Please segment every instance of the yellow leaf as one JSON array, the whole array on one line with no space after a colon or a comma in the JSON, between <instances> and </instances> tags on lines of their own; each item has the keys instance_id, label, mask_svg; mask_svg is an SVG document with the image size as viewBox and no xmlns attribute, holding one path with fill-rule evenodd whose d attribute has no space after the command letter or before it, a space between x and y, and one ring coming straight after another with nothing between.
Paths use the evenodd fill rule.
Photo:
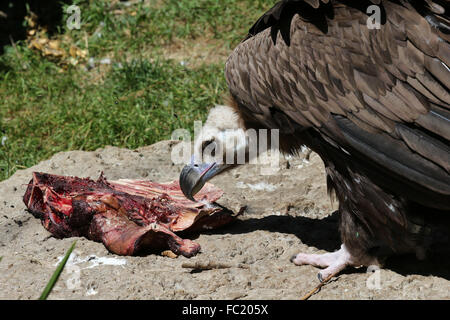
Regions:
<instances>
[{"instance_id":1,"label":"yellow leaf","mask_svg":"<svg viewBox=\"0 0 450 320\"><path fill-rule=\"evenodd\" d=\"M40 42L36 40L32 40L30 44L33 49L33 47L36 48L38 50L42 50L43 47L42 44L38 43Z\"/></svg>"},{"instance_id":2,"label":"yellow leaf","mask_svg":"<svg viewBox=\"0 0 450 320\"><path fill-rule=\"evenodd\" d=\"M77 56L77 48L75 46L71 46L69 50L70 56L74 58Z\"/></svg>"},{"instance_id":3,"label":"yellow leaf","mask_svg":"<svg viewBox=\"0 0 450 320\"><path fill-rule=\"evenodd\" d=\"M88 53L88 51L86 49L82 50L84 49L80 49L79 52L79 56L82 58L86 58L86 57Z\"/></svg>"},{"instance_id":4,"label":"yellow leaf","mask_svg":"<svg viewBox=\"0 0 450 320\"><path fill-rule=\"evenodd\" d=\"M49 47L52 49L59 49L60 43L60 41L58 40L50 40L49 43Z\"/></svg>"}]
</instances>

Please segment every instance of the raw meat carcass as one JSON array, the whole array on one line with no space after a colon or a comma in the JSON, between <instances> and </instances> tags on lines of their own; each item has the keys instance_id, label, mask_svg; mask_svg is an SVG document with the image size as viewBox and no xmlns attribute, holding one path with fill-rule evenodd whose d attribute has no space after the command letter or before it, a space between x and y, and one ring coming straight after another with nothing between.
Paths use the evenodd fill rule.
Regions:
<instances>
[{"instance_id":1,"label":"raw meat carcass","mask_svg":"<svg viewBox=\"0 0 450 320\"><path fill-rule=\"evenodd\" d=\"M102 174L97 181L86 178L70 177L34 172L23 199L29 211L35 216L41 219L43 226L57 238L80 236L96 241L101 241L111 252L122 255L134 255L149 249L163 249L168 248L175 253L188 257L195 255L200 249L200 245L188 239L182 239L176 232L196 231L215 228L226 224L234 220L232 212L213 203L221 197L223 192L211 184L206 185L196 197L197 202L186 199L181 191L177 181L165 184L142 180L127 180L107 181Z\"/></svg>"}]
</instances>

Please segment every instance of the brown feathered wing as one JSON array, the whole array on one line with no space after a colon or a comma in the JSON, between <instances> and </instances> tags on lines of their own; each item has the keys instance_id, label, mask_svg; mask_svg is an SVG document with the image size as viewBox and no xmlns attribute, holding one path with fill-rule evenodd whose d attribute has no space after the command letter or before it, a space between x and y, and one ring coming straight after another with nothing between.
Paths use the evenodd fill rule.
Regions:
<instances>
[{"instance_id":1,"label":"brown feathered wing","mask_svg":"<svg viewBox=\"0 0 450 320\"><path fill-rule=\"evenodd\" d=\"M298 1L280 1L255 23L246 39L236 48L227 61L225 72L230 91L246 120L259 123L268 128L279 128L283 134L294 134L297 130L312 129L342 152L350 153L354 159L373 167L382 185L403 196L410 197L427 206L444 209L450 209L450 57L448 7L448 1L416 1L414 6L405 1L398 3L383 0L379 5L382 14L381 29L369 29L367 23L370 16L366 12L367 6L381 1Z\"/></svg>"}]
</instances>

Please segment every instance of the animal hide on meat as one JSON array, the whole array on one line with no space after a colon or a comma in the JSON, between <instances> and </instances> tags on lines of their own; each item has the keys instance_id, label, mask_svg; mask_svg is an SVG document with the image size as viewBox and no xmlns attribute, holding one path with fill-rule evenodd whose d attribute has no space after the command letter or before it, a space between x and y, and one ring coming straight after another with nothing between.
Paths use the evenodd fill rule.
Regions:
<instances>
[{"instance_id":1,"label":"animal hide on meat","mask_svg":"<svg viewBox=\"0 0 450 320\"><path fill-rule=\"evenodd\" d=\"M143 180L126 180L108 181L101 175L97 181L86 178L70 177L34 172L23 199L29 211L35 216L41 219L43 226L54 236L58 238L82 236L92 240L102 242L111 252L121 255L134 255L145 249L163 249L169 247L174 253L189 257L199 252L200 245L190 240L181 238L176 232L216 228L231 222L234 218L231 212L221 207L209 204L221 198L223 192L209 183L196 198L202 202L194 202L185 198L180 190L178 182L162 184Z\"/></svg>"}]
</instances>

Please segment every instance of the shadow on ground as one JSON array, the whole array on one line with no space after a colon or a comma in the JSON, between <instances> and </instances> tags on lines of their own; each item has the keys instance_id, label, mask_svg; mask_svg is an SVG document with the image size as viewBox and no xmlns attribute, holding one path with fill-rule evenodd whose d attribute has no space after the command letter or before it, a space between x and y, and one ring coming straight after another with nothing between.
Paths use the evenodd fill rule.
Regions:
<instances>
[{"instance_id":1,"label":"shadow on ground","mask_svg":"<svg viewBox=\"0 0 450 320\"><path fill-rule=\"evenodd\" d=\"M209 233L212 234L240 234L260 230L282 233L292 234L299 238L305 245L315 247L321 250L334 251L340 248L341 243L338 230L339 216L338 210L329 216L323 219L313 219L305 217L279 216L273 215L260 218L254 218L243 220L239 220L232 224ZM436 241L430 247L427 253L427 259L423 261L418 260L414 254L410 254L394 255L388 258L385 263L385 268L396 272L405 276L410 275L436 276L450 280L450 244L449 237L441 234ZM360 269L348 269L344 273L366 272L364 267Z\"/></svg>"},{"instance_id":2,"label":"shadow on ground","mask_svg":"<svg viewBox=\"0 0 450 320\"><path fill-rule=\"evenodd\" d=\"M6 45L11 45L11 43L20 40L24 40L26 37L26 32L25 17L28 13L27 8L37 16L37 21L40 26L46 26L50 36L58 31L58 27L62 25L63 9L63 5L72 2L69 0L48 0L44 1L38 0L2 0L0 3L0 54L2 54Z\"/></svg>"}]
</instances>

